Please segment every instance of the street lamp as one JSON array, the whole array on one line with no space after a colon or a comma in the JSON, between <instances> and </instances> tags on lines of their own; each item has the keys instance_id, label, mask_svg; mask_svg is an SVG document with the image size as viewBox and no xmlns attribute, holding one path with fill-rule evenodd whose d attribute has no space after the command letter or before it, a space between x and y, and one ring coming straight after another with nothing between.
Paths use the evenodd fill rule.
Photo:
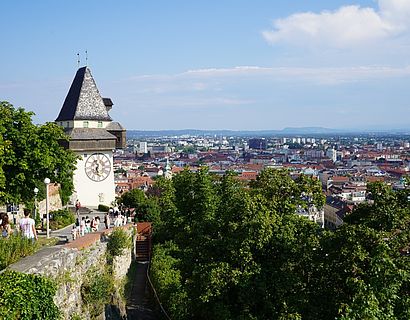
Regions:
<instances>
[{"instance_id":1,"label":"street lamp","mask_svg":"<svg viewBox=\"0 0 410 320\"><path fill-rule=\"evenodd\" d=\"M34 213L34 218L36 221L37 215L37 195L39 190L36 186L33 191L34 191L34 199L35 201L34 206L35 204Z\"/></svg>"},{"instance_id":2,"label":"street lamp","mask_svg":"<svg viewBox=\"0 0 410 320\"><path fill-rule=\"evenodd\" d=\"M49 189L50 179L45 177L44 182L46 186L46 230L47 238L50 238L49 229Z\"/></svg>"}]
</instances>

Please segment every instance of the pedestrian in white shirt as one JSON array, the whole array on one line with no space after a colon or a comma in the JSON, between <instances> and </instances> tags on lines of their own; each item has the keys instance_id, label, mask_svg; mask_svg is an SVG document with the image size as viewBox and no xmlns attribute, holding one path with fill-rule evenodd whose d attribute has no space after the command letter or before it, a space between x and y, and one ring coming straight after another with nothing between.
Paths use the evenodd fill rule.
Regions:
<instances>
[{"instance_id":1,"label":"pedestrian in white shirt","mask_svg":"<svg viewBox=\"0 0 410 320\"><path fill-rule=\"evenodd\" d=\"M19 225L23 236L33 241L38 239L37 234L35 227L35 223L34 219L30 218L30 210L26 209L24 209L24 218L20 219Z\"/></svg>"},{"instance_id":2,"label":"pedestrian in white shirt","mask_svg":"<svg viewBox=\"0 0 410 320\"><path fill-rule=\"evenodd\" d=\"M85 217L82 217L81 221L80 222L80 235L83 236L84 236L84 235L86 231L86 224Z\"/></svg>"}]
</instances>

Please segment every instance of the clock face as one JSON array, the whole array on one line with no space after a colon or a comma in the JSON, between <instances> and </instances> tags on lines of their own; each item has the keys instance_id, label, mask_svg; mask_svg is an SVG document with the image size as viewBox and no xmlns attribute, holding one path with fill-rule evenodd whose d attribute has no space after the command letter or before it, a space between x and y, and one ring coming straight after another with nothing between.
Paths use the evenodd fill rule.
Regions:
<instances>
[{"instance_id":1,"label":"clock face","mask_svg":"<svg viewBox=\"0 0 410 320\"><path fill-rule=\"evenodd\" d=\"M86 160L85 167L85 171L87 176L92 180L98 182L102 181L106 179L110 173L111 169L111 164L109 158L105 155L101 153L94 153Z\"/></svg>"}]
</instances>

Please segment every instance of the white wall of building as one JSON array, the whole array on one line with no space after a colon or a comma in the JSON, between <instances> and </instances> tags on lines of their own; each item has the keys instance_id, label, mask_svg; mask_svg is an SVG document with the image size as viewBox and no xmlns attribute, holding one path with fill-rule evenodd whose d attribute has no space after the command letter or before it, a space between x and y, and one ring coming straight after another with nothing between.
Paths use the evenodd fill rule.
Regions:
<instances>
[{"instance_id":1,"label":"white wall of building","mask_svg":"<svg viewBox=\"0 0 410 320\"><path fill-rule=\"evenodd\" d=\"M141 153L146 154L148 151L148 146L147 142L139 142L139 153Z\"/></svg>"},{"instance_id":2,"label":"white wall of building","mask_svg":"<svg viewBox=\"0 0 410 320\"><path fill-rule=\"evenodd\" d=\"M108 151L102 151L98 152L88 152L76 153L81 157L77 162L77 168L73 176L75 193L76 198L80 201L82 206L89 207L95 207L100 204L109 205L115 200L115 186L114 181L113 158L112 152ZM111 169L106 179L102 181L94 181L89 178L86 173L85 166L87 159L94 153L102 153L107 156L111 164Z\"/></svg>"},{"instance_id":3,"label":"white wall of building","mask_svg":"<svg viewBox=\"0 0 410 320\"><path fill-rule=\"evenodd\" d=\"M105 128L112 122L110 121L105 121L85 120L75 120L73 121L59 121L56 123L65 128Z\"/></svg>"}]
</instances>

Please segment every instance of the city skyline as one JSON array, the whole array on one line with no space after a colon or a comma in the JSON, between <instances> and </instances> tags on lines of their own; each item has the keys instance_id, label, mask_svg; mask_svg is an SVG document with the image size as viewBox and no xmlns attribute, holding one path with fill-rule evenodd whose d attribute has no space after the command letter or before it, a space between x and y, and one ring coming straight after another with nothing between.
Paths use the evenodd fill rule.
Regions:
<instances>
[{"instance_id":1,"label":"city skyline","mask_svg":"<svg viewBox=\"0 0 410 320\"><path fill-rule=\"evenodd\" d=\"M290 3L286 1L223 1L214 3L181 1L172 2L158 1L154 3L125 1L118 3L95 1L72 1L68 3L18 1L0 3L0 10L6 14L0 24L6 49L0 53L3 71L0 75L0 95L2 99L36 113L35 122L42 123L55 120L77 69L77 52L82 56L80 66L86 64L84 51L88 51L88 64L103 96L112 98L114 105L111 115L128 129L143 130L183 129L278 130L288 127L322 127L338 129L402 129L408 127L410 70L408 52L410 36L410 2L403 0L355 1L297 1Z\"/></svg>"}]
</instances>

